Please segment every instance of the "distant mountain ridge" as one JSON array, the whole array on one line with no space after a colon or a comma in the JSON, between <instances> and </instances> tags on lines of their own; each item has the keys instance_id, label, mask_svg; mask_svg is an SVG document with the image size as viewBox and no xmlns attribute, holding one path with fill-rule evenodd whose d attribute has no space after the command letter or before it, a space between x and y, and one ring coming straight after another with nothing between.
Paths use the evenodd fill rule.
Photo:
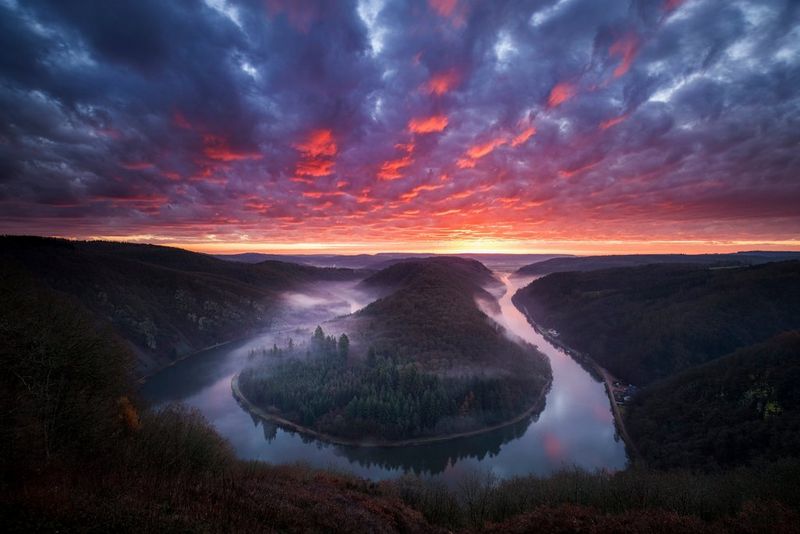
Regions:
<instances>
[{"instance_id":1,"label":"distant mountain ridge","mask_svg":"<svg viewBox=\"0 0 800 534\"><path fill-rule=\"evenodd\" d=\"M40 283L74 298L101 320L109 322L122 337L131 343L137 356L136 371L138 375L148 374L184 355L212 345L247 335L267 326L277 312L280 293L314 281L361 279L369 273L347 269L320 268L275 261L247 264L220 260L211 256L168 247L99 241L80 241L20 236L2 236L0 240L0 268L21 271Z\"/></svg>"},{"instance_id":2,"label":"distant mountain ridge","mask_svg":"<svg viewBox=\"0 0 800 534\"><path fill-rule=\"evenodd\" d=\"M777 261L800 260L800 252L745 251L733 253L687 255L689 254L642 254L620 255L584 256L554 258L524 266L515 272L515 276L528 276L573 271L583 272L604 269L664 263L681 264L697 264L723 266L752 265Z\"/></svg>"},{"instance_id":3,"label":"distant mountain ridge","mask_svg":"<svg viewBox=\"0 0 800 534\"><path fill-rule=\"evenodd\" d=\"M417 253L389 253L347 255L325 254L276 254L256 253L222 254L214 255L219 259L249 263L257 263L267 260L273 260L324 267L342 267L360 269L380 269L390 266L395 263L411 259L422 259L432 257L458 257L477 260L484 264L491 263L508 264L513 263L517 265L526 261L530 263L568 256L561 254L503 254L481 253L449 254Z\"/></svg>"}]
</instances>

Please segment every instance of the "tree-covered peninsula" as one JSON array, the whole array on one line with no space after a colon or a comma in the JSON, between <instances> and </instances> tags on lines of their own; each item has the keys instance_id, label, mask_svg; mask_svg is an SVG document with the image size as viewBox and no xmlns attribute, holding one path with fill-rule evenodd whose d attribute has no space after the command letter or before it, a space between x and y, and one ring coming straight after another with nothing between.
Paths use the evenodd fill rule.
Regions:
<instances>
[{"instance_id":1,"label":"tree-covered peninsula","mask_svg":"<svg viewBox=\"0 0 800 534\"><path fill-rule=\"evenodd\" d=\"M374 276L393 291L357 313L349 324L358 325L353 348L346 333L337 338L318 328L307 344L271 351L280 361L271 356L240 373L236 383L245 399L263 412L331 437L380 443L447 436L478 431L511 421L540 407L551 377L547 360L532 347L524 347L507 338L502 328L479 309L475 298L494 299L478 283L485 280L472 261L451 258L408 262L387 268Z\"/></svg>"}]
</instances>

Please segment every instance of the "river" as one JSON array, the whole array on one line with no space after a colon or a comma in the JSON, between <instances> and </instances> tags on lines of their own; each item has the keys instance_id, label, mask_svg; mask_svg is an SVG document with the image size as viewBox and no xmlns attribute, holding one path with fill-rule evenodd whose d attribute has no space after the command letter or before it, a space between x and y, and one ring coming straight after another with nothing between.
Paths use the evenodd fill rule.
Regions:
<instances>
[{"instance_id":1,"label":"river","mask_svg":"<svg viewBox=\"0 0 800 534\"><path fill-rule=\"evenodd\" d=\"M180 402L198 409L231 444L241 458L277 463L303 462L313 466L350 472L370 479L384 479L410 473L441 478L447 482L457 480L466 473L488 470L501 479L529 474L547 475L561 469L575 466L590 470L619 470L627 465L625 449L615 430L610 404L602 383L595 379L560 349L550 344L530 326L523 315L511 302L512 294L532 280L510 278L506 273L496 273L506 286L506 291L499 299L501 314L495 317L509 332L535 345L549 358L553 371L553 382L542 413L519 423L486 434L429 445L399 448L346 447L328 444L286 431L251 416L237 404L231 393L230 378L245 366L251 351L284 343L288 338L303 339L317 323L336 314L353 311L365 303L343 297L335 311L323 306L313 307L314 299L294 299L301 307L285 318L283 324L273 332L204 352L181 361L150 378L141 389L142 396L156 408L171 402Z\"/></svg>"}]
</instances>

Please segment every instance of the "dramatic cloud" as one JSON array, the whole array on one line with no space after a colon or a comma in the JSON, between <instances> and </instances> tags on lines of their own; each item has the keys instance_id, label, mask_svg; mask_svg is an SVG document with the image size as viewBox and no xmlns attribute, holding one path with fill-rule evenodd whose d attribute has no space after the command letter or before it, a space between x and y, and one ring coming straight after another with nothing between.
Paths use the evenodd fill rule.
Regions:
<instances>
[{"instance_id":1,"label":"dramatic cloud","mask_svg":"<svg viewBox=\"0 0 800 534\"><path fill-rule=\"evenodd\" d=\"M121 1L0 0L0 232L102 237L180 244L207 250L443 250L695 250L800 247L800 3L792 0L629 0L609 3L592 0L479 1L461 0L257 0Z\"/></svg>"}]
</instances>

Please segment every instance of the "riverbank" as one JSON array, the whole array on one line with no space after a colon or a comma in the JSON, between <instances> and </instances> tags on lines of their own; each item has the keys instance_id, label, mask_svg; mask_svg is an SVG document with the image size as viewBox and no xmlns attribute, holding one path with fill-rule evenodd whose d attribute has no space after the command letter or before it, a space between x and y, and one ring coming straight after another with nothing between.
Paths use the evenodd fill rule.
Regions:
<instances>
[{"instance_id":1,"label":"riverbank","mask_svg":"<svg viewBox=\"0 0 800 534\"><path fill-rule=\"evenodd\" d=\"M622 439L634 462L641 463L642 457L627 430L622 414L613 394L613 384L615 377L592 358L568 346L564 342L548 333L546 329L542 328L532 317L525 306L521 305L521 311L535 331L543 337L546 341L562 350L574 360L583 367L587 367L592 374L603 382L611 407L617 432Z\"/></svg>"},{"instance_id":2,"label":"riverbank","mask_svg":"<svg viewBox=\"0 0 800 534\"><path fill-rule=\"evenodd\" d=\"M212 350L222 347L241 340L246 339L251 336L245 336L243 337L237 338L218 343L193 351L187 353L178 357L166 364L159 367L151 372L141 375L136 379L136 383L140 386L145 384L148 379L169 368L189 358L203 353Z\"/></svg>"},{"instance_id":3,"label":"riverbank","mask_svg":"<svg viewBox=\"0 0 800 534\"><path fill-rule=\"evenodd\" d=\"M539 395L532 405L524 412L514 418L498 424L471 431L444 435L395 441L381 440L357 440L342 438L317 431L266 411L248 400L241 391L239 384L239 372L231 378L231 389L234 397L243 409L265 421L273 423L296 432L319 440L338 445L357 447L392 448L425 445L443 442L485 434L520 422L532 416L537 412L541 412L544 407L546 395L552 386L552 377L542 389Z\"/></svg>"}]
</instances>

